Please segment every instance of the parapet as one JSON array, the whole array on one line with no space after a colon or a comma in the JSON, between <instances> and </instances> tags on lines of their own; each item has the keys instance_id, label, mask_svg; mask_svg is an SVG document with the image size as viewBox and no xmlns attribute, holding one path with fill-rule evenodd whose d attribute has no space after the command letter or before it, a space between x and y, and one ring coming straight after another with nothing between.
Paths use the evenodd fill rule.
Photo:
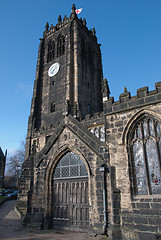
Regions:
<instances>
[{"instance_id":1,"label":"parapet","mask_svg":"<svg viewBox=\"0 0 161 240\"><path fill-rule=\"evenodd\" d=\"M95 28L91 29L88 29L86 25L87 25L86 19L78 18L78 16L75 12L75 8L76 9L74 4L73 3L72 10L70 17L66 17L66 14L63 19L63 21L60 14L58 18L58 22L54 27L52 23L49 29L49 23L47 22L45 26L45 30L43 34L43 38L44 38L59 30L60 29L74 20L77 20L78 24L80 24L85 30L89 32L89 34L93 37L93 41L94 39L97 43L96 33Z\"/></svg>"},{"instance_id":2,"label":"parapet","mask_svg":"<svg viewBox=\"0 0 161 240\"><path fill-rule=\"evenodd\" d=\"M111 97L104 102L104 114L106 115L115 113L139 107L144 106L151 104L155 104L156 103L161 102L161 82L157 82L155 85L155 90L149 91L147 86L142 88L139 88L137 91L137 95L131 97L131 96L130 92L126 91L119 96L119 101L114 101L114 99L115 98Z\"/></svg>"}]
</instances>

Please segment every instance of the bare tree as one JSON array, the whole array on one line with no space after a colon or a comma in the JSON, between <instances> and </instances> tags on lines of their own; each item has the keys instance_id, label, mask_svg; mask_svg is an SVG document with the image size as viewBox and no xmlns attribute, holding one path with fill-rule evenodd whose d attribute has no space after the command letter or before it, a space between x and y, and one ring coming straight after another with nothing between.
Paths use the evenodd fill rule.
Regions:
<instances>
[{"instance_id":1,"label":"bare tree","mask_svg":"<svg viewBox=\"0 0 161 240\"><path fill-rule=\"evenodd\" d=\"M22 165L24 161L25 153L25 141L22 141L21 144L20 148L16 150L16 152L15 153L8 156L7 162L6 166L7 164L7 169L6 178L7 176L14 177L16 180L16 185L18 185L18 181L21 174Z\"/></svg>"}]
</instances>

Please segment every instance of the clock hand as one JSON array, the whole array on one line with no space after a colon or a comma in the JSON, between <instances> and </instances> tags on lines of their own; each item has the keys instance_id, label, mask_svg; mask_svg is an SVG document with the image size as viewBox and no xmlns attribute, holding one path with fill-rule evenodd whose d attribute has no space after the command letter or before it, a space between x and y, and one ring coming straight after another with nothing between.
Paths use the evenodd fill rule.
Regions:
<instances>
[{"instance_id":1,"label":"clock hand","mask_svg":"<svg viewBox=\"0 0 161 240\"><path fill-rule=\"evenodd\" d=\"M56 67L51 70L53 71L57 68Z\"/></svg>"}]
</instances>

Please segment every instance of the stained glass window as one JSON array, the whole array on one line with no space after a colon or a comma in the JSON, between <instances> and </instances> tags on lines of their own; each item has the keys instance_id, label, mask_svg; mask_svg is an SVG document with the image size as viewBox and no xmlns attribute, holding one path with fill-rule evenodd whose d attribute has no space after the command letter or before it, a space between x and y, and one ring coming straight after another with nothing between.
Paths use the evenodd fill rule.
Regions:
<instances>
[{"instance_id":1,"label":"stained glass window","mask_svg":"<svg viewBox=\"0 0 161 240\"><path fill-rule=\"evenodd\" d=\"M133 181L134 181L133 185L136 190L135 194L161 194L161 183L160 179L161 175L160 165L161 161L160 162L161 156L161 133L160 126L158 122L151 118L145 117L139 121L135 126L131 135L132 136L131 143L131 150L133 163L132 166L134 167L133 172Z\"/></svg>"},{"instance_id":2,"label":"stained glass window","mask_svg":"<svg viewBox=\"0 0 161 240\"><path fill-rule=\"evenodd\" d=\"M88 175L86 167L84 163L80 157L76 154L72 152L68 152L61 158L56 167L54 171L53 179L54 177L55 179L62 178L66 178L83 177L87 177Z\"/></svg>"},{"instance_id":3,"label":"stained glass window","mask_svg":"<svg viewBox=\"0 0 161 240\"><path fill-rule=\"evenodd\" d=\"M135 168L136 180L138 192L138 194L147 194L147 188L146 177L145 164L143 152L143 144L138 140L137 139L133 145L133 150L134 158Z\"/></svg>"}]
</instances>

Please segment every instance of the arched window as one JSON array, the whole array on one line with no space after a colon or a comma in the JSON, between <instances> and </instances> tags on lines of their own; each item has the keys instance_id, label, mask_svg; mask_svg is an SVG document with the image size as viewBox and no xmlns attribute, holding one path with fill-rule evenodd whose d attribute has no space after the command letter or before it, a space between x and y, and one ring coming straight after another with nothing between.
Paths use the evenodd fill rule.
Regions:
<instances>
[{"instance_id":1,"label":"arched window","mask_svg":"<svg viewBox=\"0 0 161 240\"><path fill-rule=\"evenodd\" d=\"M57 57L59 57L65 53L65 36L61 35L60 34L58 38L57 49Z\"/></svg>"},{"instance_id":2,"label":"arched window","mask_svg":"<svg viewBox=\"0 0 161 240\"><path fill-rule=\"evenodd\" d=\"M54 173L53 178L57 179L61 178L65 178L86 177L88 176L87 170L85 165L81 158L76 154L72 152L68 152L61 158L56 167L54 171Z\"/></svg>"},{"instance_id":3,"label":"arched window","mask_svg":"<svg viewBox=\"0 0 161 240\"><path fill-rule=\"evenodd\" d=\"M49 42L48 49L48 62L52 61L54 59L55 55L55 42L56 41L52 40Z\"/></svg>"},{"instance_id":4,"label":"arched window","mask_svg":"<svg viewBox=\"0 0 161 240\"><path fill-rule=\"evenodd\" d=\"M161 194L161 129L159 123L155 120L149 117L143 117L140 121L136 123L131 133L130 146L131 166L131 176L133 188L133 193L137 195L146 194Z\"/></svg>"}]
</instances>

